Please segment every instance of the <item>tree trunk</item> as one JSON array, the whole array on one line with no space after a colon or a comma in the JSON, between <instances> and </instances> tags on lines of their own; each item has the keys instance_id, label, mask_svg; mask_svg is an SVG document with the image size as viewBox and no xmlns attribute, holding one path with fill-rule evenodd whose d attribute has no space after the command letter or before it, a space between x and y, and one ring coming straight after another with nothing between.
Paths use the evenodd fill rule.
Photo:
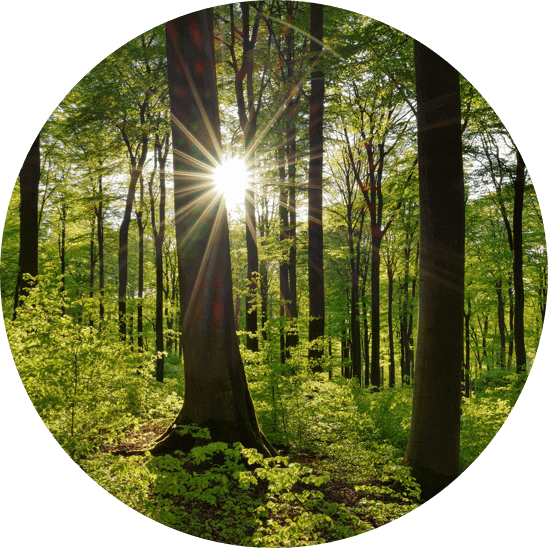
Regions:
<instances>
[{"instance_id":1,"label":"tree trunk","mask_svg":"<svg viewBox=\"0 0 548 548\"><path fill-rule=\"evenodd\" d=\"M13 318L16 319L17 308L20 304L20 296L26 296L34 283L23 275L27 274L35 278L38 274L38 199L40 175L40 135L38 135L27 154L19 175L20 199L20 236L19 259L19 271L14 306Z\"/></svg>"},{"instance_id":2,"label":"tree trunk","mask_svg":"<svg viewBox=\"0 0 548 548\"><path fill-rule=\"evenodd\" d=\"M95 248L95 228L96 220L95 215L92 215L91 220L90 247L90 266L89 289L89 297L91 301L94 296L95 270L96 261ZM90 327L93 327L94 323L93 318L93 313L90 313L89 324Z\"/></svg>"},{"instance_id":3,"label":"tree trunk","mask_svg":"<svg viewBox=\"0 0 548 548\"><path fill-rule=\"evenodd\" d=\"M151 224L153 229L155 253L156 273L155 329L156 365L156 382L163 382L164 378L164 289L163 246L165 231L165 168L169 146L169 138L166 136L161 143L157 135L155 141L155 161L153 173L150 176L148 188L151 213ZM153 189L153 181L157 160L159 164L160 193L159 216L159 228L156 223L155 204ZM168 322L168 328L173 329L173 322L171 322L171 328ZM165 153L161 153L165 143ZM169 292L169 287L167 287L167 292Z\"/></svg>"},{"instance_id":4,"label":"tree trunk","mask_svg":"<svg viewBox=\"0 0 548 548\"><path fill-rule=\"evenodd\" d=\"M381 238L377 236L372 236L371 274L371 383L374 389L378 389L381 385L380 356L380 292L379 288L380 270L380 250Z\"/></svg>"},{"instance_id":5,"label":"tree trunk","mask_svg":"<svg viewBox=\"0 0 548 548\"><path fill-rule=\"evenodd\" d=\"M309 359L314 371L321 371L321 367L316 366L314 361L323 358L323 340L325 328L325 307L324 284L322 204L323 139L323 117L325 88L323 71L317 68L311 72L311 86L309 128L309 138L310 142L308 227L309 231L308 261L309 295L309 341L311 345L309 351ZM310 4L310 32L311 36L310 47L313 63L317 64L321 57L323 34L323 4ZM358 347L357 355L359 360L360 351ZM319 339L319 344L312 344Z\"/></svg>"},{"instance_id":6,"label":"tree trunk","mask_svg":"<svg viewBox=\"0 0 548 548\"><path fill-rule=\"evenodd\" d=\"M523 205L525 182L525 165L519 151L517 151L517 171L514 183L514 204L513 225L514 245L513 268L515 300L514 334L516 357L516 371L519 373L525 370L527 360L525 346L524 323L524 298L523 275Z\"/></svg>"},{"instance_id":7,"label":"tree trunk","mask_svg":"<svg viewBox=\"0 0 548 548\"><path fill-rule=\"evenodd\" d=\"M502 370L506 367L506 335L505 312L504 301L502 297L502 280L498 280L495 284L495 288L497 296L498 306L497 305L498 323L500 340L499 361L499 365Z\"/></svg>"},{"instance_id":8,"label":"tree trunk","mask_svg":"<svg viewBox=\"0 0 548 548\"><path fill-rule=\"evenodd\" d=\"M128 242L129 228L135 195L137 182L141 174L146 159L148 147L148 135L142 134L142 144L141 153L138 163L133 155L129 142L125 138L131 157L131 162L132 166L130 182L123 219L119 231L118 266L119 275L118 300L119 324L120 339L126 340L127 287L128 271Z\"/></svg>"},{"instance_id":9,"label":"tree trunk","mask_svg":"<svg viewBox=\"0 0 548 548\"><path fill-rule=\"evenodd\" d=\"M388 268L388 317L389 339L389 387L395 387L395 361L394 338L393 328L392 311L394 277L394 273L391 265L389 263Z\"/></svg>"},{"instance_id":10,"label":"tree trunk","mask_svg":"<svg viewBox=\"0 0 548 548\"><path fill-rule=\"evenodd\" d=\"M470 330L471 308L471 301L469 297L467 300L467 313L464 314L465 324L465 344L464 375L464 394L466 398L470 398L470 336L471 338Z\"/></svg>"},{"instance_id":11,"label":"tree trunk","mask_svg":"<svg viewBox=\"0 0 548 548\"><path fill-rule=\"evenodd\" d=\"M465 215L461 133L459 74L455 69L428 48L415 40L415 61L419 163L420 224L420 256L419 311L414 390L411 425L405 461L421 486L423 499L428 500L452 482L459 474L460 415L461 395L460 385L463 344Z\"/></svg>"},{"instance_id":12,"label":"tree trunk","mask_svg":"<svg viewBox=\"0 0 548 548\"><path fill-rule=\"evenodd\" d=\"M138 293L137 316L137 347L139 352L143 352L143 304L144 282L144 226L143 221L144 199L144 183L142 173L140 179L140 207L136 214L138 227L139 239L138 264Z\"/></svg>"},{"instance_id":13,"label":"tree trunk","mask_svg":"<svg viewBox=\"0 0 548 548\"><path fill-rule=\"evenodd\" d=\"M181 318L185 376L185 397L183 406L173 424L152 449L153 454L170 452L179 449L185 451L194 445L194 437L178 435L177 426L193 424L208 428L213 440L229 443L240 442L247 447L255 448L265 455L276 454L260 430L249 391L236 335L234 315L232 277L227 215L224 201L215 193L209 170L195 178L181 176L186 172L196 172L195 160L209 166L220 160L220 127L213 41L213 10L206 9L179 18L166 23L169 89L171 102L174 182Z\"/></svg>"},{"instance_id":14,"label":"tree trunk","mask_svg":"<svg viewBox=\"0 0 548 548\"><path fill-rule=\"evenodd\" d=\"M288 194L286 182L285 159L285 153L282 147L278 151L278 161L280 184L279 206L280 224L280 240L282 247L282 256L280 264L280 318L290 319L289 302L291 297L289 290L289 266L285 243L289 238ZM282 323L280 334L280 351L281 363L285 363L286 359L290 357L286 342L286 333L287 326Z\"/></svg>"},{"instance_id":15,"label":"tree trunk","mask_svg":"<svg viewBox=\"0 0 548 548\"><path fill-rule=\"evenodd\" d=\"M66 230L67 208L63 197L61 206L60 217L61 232L58 238L58 246L61 272L60 281L61 314L64 316L66 311L65 309L66 287Z\"/></svg>"},{"instance_id":16,"label":"tree trunk","mask_svg":"<svg viewBox=\"0 0 548 548\"><path fill-rule=\"evenodd\" d=\"M288 234L291 245L289 249L289 263L288 267L289 287L290 301L289 299L290 329L286 339L288 347L296 347L299 339L297 324L298 315L297 298L297 268L296 233L296 134L295 125L290 123L286 130L286 134L288 142L287 150L288 164L288 182L289 190L288 195L289 225ZM292 108L296 109L296 105Z\"/></svg>"},{"instance_id":17,"label":"tree trunk","mask_svg":"<svg viewBox=\"0 0 548 548\"><path fill-rule=\"evenodd\" d=\"M97 237L98 249L99 271L99 287L100 295L99 312L100 322L102 325L104 318L104 241L103 197L102 176L99 176L99 202L95 208L95 212L97 220Z\"/></svg>"}]
</instances>

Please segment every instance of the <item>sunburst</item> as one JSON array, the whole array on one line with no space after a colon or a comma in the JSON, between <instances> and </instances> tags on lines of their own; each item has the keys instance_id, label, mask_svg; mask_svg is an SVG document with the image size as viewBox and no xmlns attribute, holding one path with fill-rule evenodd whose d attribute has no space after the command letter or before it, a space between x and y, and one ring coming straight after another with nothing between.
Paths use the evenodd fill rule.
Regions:
<instances>
[{"instance_id":1,"label":"sunburst","mask_svg":"<svg viewBox=\"0 0 548 548\"><path fill-rule=\"evenodd\" d=\"M240 158L233 157L226 160L218 167L214 169L213 176L214 185L218 193L222 194L225 198L227 209L232 210L238 205L244 202L245 191L250 185L250 179L245 160Z\"/></svg>"}]
</instances>

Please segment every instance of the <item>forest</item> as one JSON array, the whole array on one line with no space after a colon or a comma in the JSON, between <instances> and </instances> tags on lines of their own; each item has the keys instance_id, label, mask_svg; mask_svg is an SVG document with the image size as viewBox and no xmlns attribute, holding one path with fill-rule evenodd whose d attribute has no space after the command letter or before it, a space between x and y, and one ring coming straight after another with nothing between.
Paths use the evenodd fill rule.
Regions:
<instances>
[{"instance_id":1,"label":"forest","mask_svg":"<svg viewBox=\"0 0 548 548\"><path fill-rule=\"evenodd\" d=\"M534 359L544 320L547 287L545 238L540 209L528 172L511 135L475 88L435 54L396 29L352 12L314 4L272 1L227 5L185 16L145 32L110 55L74 87L48 119L25 160L8 209L2 243L2 298L4 319L14 360L32 403L57 441L88 475L123 502L155 520L198 537L239 545L294 546L316 544L353 536L393 521L436 494L468 467L490 442L517 400ZM421 141L421 121L452 111L454 116L433 127L453 132ZM212 167L244 157L247 171L233 174ZM449 241L440 254L426 239L437 230ZM444 139L459 152L449 157L434 144ZM422 459L440 461L442 470L430 470ZM428 112L432 94L445 104ZM434 302L423 296L436 283ZM419 315L430 331L417 329Z\"/></svg>"}]
</instances>

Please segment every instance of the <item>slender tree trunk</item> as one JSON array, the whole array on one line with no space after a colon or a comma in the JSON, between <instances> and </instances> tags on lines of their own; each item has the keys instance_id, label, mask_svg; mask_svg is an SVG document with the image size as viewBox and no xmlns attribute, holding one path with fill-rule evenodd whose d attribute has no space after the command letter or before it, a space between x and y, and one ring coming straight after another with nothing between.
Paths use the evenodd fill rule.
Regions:
<instances>
[{"instance_id":1,"label":"slender tree trunk","mask_svg":"<svg viewBox=\"0 0 548 548\"><path fill-rule=\"evenodd\" d=\"M498 323L500 339L499 362L500 368L504 369L506 366L506 335L505 312L504 301L502 297L502 280L498 280L495 284L495 288L497 296L498 307L497 308L498 319Z\"/></svg>"},{"instance_id":2,"label":"slender tree trunk","mask_svg":"<svg viewBox=\"0 0 548 548\"><path fill-rule=\"evenodd\" d=\"M95 250L95 229L96 219L94 214L91 218L90 248L90 267L89 290L89 297L91 301L94 296L95 270L96 261ZM92 328L94 324L93 317L93 312L90 315L89 324Z\"/></svg>"},{"instance_id":3,"label":"slender tree trunk","mask_svg":"<svg viewBox=\"0 0 548 548\"><path fill-rule=\"evenodd\" d=\"M471 308L471 301L469 297L467 300L467 312L464 316L465 322L465 342L466 346L465 349L464 372L465 395L466 399L470 397L470 336L471 338L470 330Z\"/></svg>"},{"instance_id":4,"label":"slender tree trunk","mask_svg":"<svg viewBox=\"0 0 548 548\"><path fill-rule=\"evenodd\" d=\"M358 266L356 265L357 259L353 259L354 251L352 244L351 251L351 258L350 262L352 279L351 284L351 300L350 304L351 310L351 323L350 327L351 345L351 359L352 361L351 376L357 379L360 386L361 384L361 342L360 337L359 314L359 275Z\"/></svg>"},{"instance_id":5,"label":"slender tree trunk","mask_svg":"<svg viewBox=\"0 0 548 548\"><path fill-rule=\"evenodd\" d=\"M521 154L517 150L517 171L514 186L514 205L513 224L514 246L513 267L515 299L514 337L516 349L516 371L519 373L525 370L527 361L525 346L524 321L524 298L523 275L523 205L525 182L525 166Z\"/></svg>"},{"instance_id":6,"label":"slender tree trunk","mask_svg":"<svg viewBox=\"0 0 548 548\"><path fill-rule=\"evenodd\" d=\"M40 175L40 135L38 135L27 154L19 175L20 201L20 235L19 258L19 270L14 303L13 319L16 319L17 309L20 304L20 296L26 296L34 283L27 279L24 275L27 274L33 277L38 276L38 199Z\"/></svg>"},{"instance_id":7,"label":"slender tree trunk","mask_svg":"<svg viewBox=\"0 0 548 548\"><path fill-rule=\"evenodd\" d=\"M156 360L156 382L163 382L164 378L164 287L163 246L165 231L165 168L169 146L169 138L166 136L161 143L157 135L155 141L155 161L153 173L151 174L148 187L151 212L151 223L153 230L154 238L156 269L155 336ZM155 203L153 191L153 181L156 170L156 162L159 163L160 196L159 213L159 228L156 224ZM161 152L165 144L165 153ZM169 287L167 287L167 292L169 292Z\"/></svg>"},{"instance_id":8,"label":"slender tree trunk","mask_svg":"<svg viewBox=\"0 0 548 548\"><path fill-rule=\"evenodd\" d=\"M371 384L377 390L381 385L380 354L380 290L379 286L380 272L380 249L381 239L377 236L372 236L371 274Z\"/></svg>"},{"instance_id":9,"label":"slender tree trunk","mask_svg":"<svg viewBox=\"0 0 548 548\"><path fill-rule=\"evenodd\" d=\"M289 290L289 265L286 250L286 243L289 238L288 194L286 182L285 159L285 153L282 147L277 151L278 157L278 161L280 185L279 205L280 227L280 240L282 247L282 258L280 264L280 317L289 321L290 317L289 302L291 298ZM281 363L285 363L286 359L289 358L289 351L286 344L286 325L282 325L280 336L280 351Z\"/></svg>"},{"instance_id":10,"label":"slender tree trunk","mask_svg":"<svg viewBox=\"0 0 548 548\"><path fill-rule=\"evenodd\" d=\"M394 339L392 314L393 296L394 275L391 264L388 264L388 270L388 317L389 339L389 387L395 387L395 362Z\"/></svg>"},{"instance_id":11,"label":"slender tree trunk","mask_svg":"<svg viewBox=\"0 0 548 548\"><path fill-rule=\"evenodd\" d=\"M348 360L350 359L350 346L348 338L348 331L346 325L341 334L341 356L342 364L341 373L344 378L351 378L351 369L348 364Z\"/></svg>"},{"instance_id":12,"label":"slender tree trunk","mask_svg":"<svg viewBox=\"0 0 548 548\"><path fill-rule=\"evenodd\" d=\"M137 316L137 347L139 352L143 352L143 304L144 282L144 226L143 221L144 199L144 183L142 173L140 179L140 207L136 214L138 227L139 239L138 264L138 293Z\"/></svg>"},{"instance_id":13,"label":"slender tree trunk","mask_svg":"<svg viewBox=\"0 0 548 548\"><path fill-rule=\"evenodd\" d=\"M459 475L459 460L461 393L460 385L463 348L464 280L464 252L465 230L459 76L456 70L431 50L415 40L415 61L419 163L420 224L420 255L419 312L414 391L411 425L405 461L421 486L423 500L431 498L453 481Z\"/></svg>"},{"instance_id":14,"label":"slender tree trunk","mask_svg":"<svg viewBox=\"0 0 548 548\"><path fill-rule=\"evenodd\" d=\"M213 9L207 9L183 16L166 24L169 87L172 121L173 158L177 248L179 273L181 321L185 375L185 397L183 407L172 425L152 449L153 454L189 449L195 442L190 435L179 435L177 427L193 424L209 429L212 439L228 443L241 442L244 446L255 448L266 455L276 454L260 430L249 391L238 343L234 318L233 293L227 214L224 202L214 191L212 182L208 182L209 169L195 179L181 177L182 172L196 171L195 159L202 165L212 165L221 159L221 139L213 40Z\"/></svg>"},{"instance_id":15,"label":"slender tree trunk","mask_svg":"<svg viewBox=\"0 0 548 548\"><path fill-rule=\"evenodd\" d=\"M299 338L297 326L298 313L297 300L297 261L296 238L296 134L295 125L291 123L287 127L286 132L288 143L287 149L288 165L288 184L289 188L288 197L289 221L288 237L291 242L289 250L289 263L288 267L289 287L289 292L290 296L289 305L290 320L291 324L286 340L288 347L296 347L298 343Z\"/></svg>"},{"instance_id":16,"label":"slender tree trunk","mask_svg":"<svg viewBox=\"0 0 548 548\"><path fill-rule=\"evenodd\" d=\"M361 294L363 322L363 343L364 349L363 353L364 357L364 386L369 387L370 383L370 361L369 338L368 313L368 307L365 298L365 290L367 275L367 268L364 274Z\"/></svg>"},{"instance_id":17,"label":"slender tree trunk","mask_svg":"<svg viewBox=\"0 0 548 548\"><path fill-rule=\"evenodd\" d=\"M415 354L414 347L413 326L414 320L414 303L416 294L417 278L419 255L419 245L417 243L415 259L415 273L413 277L412 283L410 307L408 332L407 339L409 341L408 364L408 372L411 384L412 382L413 384L414 374Z\"/></svg>"},{"instance_id":18,"label":"slender tree trunk","mask_svg":"<svg viewBox=\"0 0 548 548\"><path fill-rule=\"evenodd\" d=\"M509 308L509 326L508 347L507 368L512 369L514 346L514 339L515 335L514 330L514 316L515 312L514 307L514 294L512 286L513 280L509 280L508 292Z\"/></svg>"},{"instance_id":19,"label":"slender tree trunk","mask_svg":"<svg viewBox=\"0 0 548 548\"><path fill-rule=\"evenodd\" d=\"M142 171L147 156L148 146L148 136L143 132L141 144L141 154L137 162L132 152L126 137L126 143L131 154L131 162L132 166L130 182L123 219L119 231L118 266L118 299L119 329L121 340L126 340L127 287L128 273L128 237L132 211L135 198L136 186Z\"/></svg>"},{"instance_id":20,"label":"slender tree trunk","mask_svg":"<svg viewBox=\"0 0 548 548\"><path fill-rule=\"evenodd\" d=\"M317 68L311 72L311 88L309 126L310 154L309 175L309 187L308 191L309 199L308 222L309 235L308 258L309 300L309 342L311 346L318 338L322 342L310 347L309 358L314 370L321 371L321 367L314 366L314 361L323 358L323 339L325 330L325 305L324 286L322 200L323 142L323 117L325 88L323 71ZM310 4L310 20L311 36L310 47L313 63L318 63L321 57L323 34L323 4ZM359 360L360 354L358 346L357 356ZM358 306L357 299L354 307Z\"/></svg>"},{"instance_id":21,"label":"slender tree trunk","mask_svg":"<svg viewBox=\"0 0 548 548\"><path fill-rule=\"evenodd\" d=\"M65 306L66 290L66 229L67 209L63 198L60 214L61 233L59 235L58 243L60 263L61 273L60 286L61 314L64 316L66 312Z\"/></svg>"},{"instance_id":22,"label":"slender tree trunk","mask_svg":"<svg viewBox=\"0 0 548 548\"><path fill-rule=\"evenodd\" d=\"M97 220L97 237L98 249L99 271L99 289L100 294L99 313L101 326L104 320L104 249L103 200L102 175L99 178L99 201L95 208L95 212Z\"/></svg>"}]
</instances>

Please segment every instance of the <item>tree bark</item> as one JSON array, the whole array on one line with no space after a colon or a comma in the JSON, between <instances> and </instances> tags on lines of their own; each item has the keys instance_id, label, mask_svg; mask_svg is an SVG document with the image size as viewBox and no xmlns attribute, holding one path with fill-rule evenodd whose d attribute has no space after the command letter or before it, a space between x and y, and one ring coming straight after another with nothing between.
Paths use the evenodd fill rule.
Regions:
<instances>
[{"instance_id":1,"label":"tree bark","mask_svg":"<svg viewBox=\"0 0 548 548\"><path fill-rule=\"evenodd\" d=\"M148 146L148 135L143 132L141 143L141 152L138 162L133 153L125 132L121 131L130 155L131 163L131 176L123 219L119 231L118 265L119 277L118 297L119 329L121 340L126 340L126 321L127 305L126 301L127 293L128 267L128 237L132 211L135 198L136 186L142 171L147 156ZM142 121L144 124L144 112L147 103L146 101L141 107L141 113Z\"/></svg>"},{"instance_id":2,"label":"tree bark","mask_svg":"<svg viewBox=\"0 0 548 548\"><path fill-rule=\"evenodd\" d=\"M393 301L394 272L391 264L387 264L388 284L388 317L389 339L389 387L395 387L395 355L394 344L393 321L392 315Z\"/></svg>"},{"instance_id":3,"label":"tree bark","mask_svg":"<svg viewBox=\"0 0 548 548\"><path fill-rule=\"evenodd\" d=\"M162 141L156 135L155 144L155 166L150 178L148 187L151 212L151 224L153 229L155 253L156 271L155 328L156 365L156 369L155 373L157 382L163 382L164 378L164 288L163 247L165 231L165 168L169 146L169 139L166 135ZM159 213L159 226L156 225L155 203L153 191L153 180L156 169L156 161L159 165L160 194ZM168 328L173 329L173 321L170 325L168 322ZM162 151L165 145L165 152ZM169 287L167 287L167 292L169 292Z\"/></svg>"},{"instance_id":4,"label":"tree bark","mask_svg":"<svg viewBox=\"0 0 548 548\"><path fill-rule=\"evenodd\" d=\"M144 282L144 226L143 222L144 200L144 183L142 173L140 179L140 207L136 214L138 227L139 238L138 261L138 293L137 316L137 347L139 352L143 352L143 304Z\"/></svg>"},{"instance_id":5,"label":"tree bark","mask_svg":"<svg viewBox=\"0 0 548 548\"><path fill-rule=\"evenodd\" d=\"M309 233L308 258L309 304L309 341L311 345L309 351L309 359L314 371L321 371L321 367L314 361L321 359L323 355L323 340L325 329L325 306L324 283L322 203L323 143L323 121L325 86L323 71L317 67L311 74L311 87L309 125L309 142L310 140L308 227ZM310 4L310 48L312 56L312 63L317 64L321 58L323 34L323 4ZM318 340L322 342L314 344Z\"/></svg>"},{"instance_id":6,"label":"tree bark","mask_svg":"<svg viewBox=\"0 0 548 548\"><path fill-rule=\"evenodd\" d=\"M278 150L278 162L280 185L279 205L280 227L280 240L282 247L282 257L280 263L280 318L290 319L289 302L291 297L289 290L289 266L288 259L285 247L289 236L288 196L286 180L285 155L283 147ZM281 363L285 363L286 359L290 357L286 342L286 332L287 326L282 323L280 335L280 351Z\"/></svg>"},{"instance_id":7,"label":"tree bark","mask_svg":"<svg viewBox=\"0 0 548 548\"><path fill-rule=\"evenodd\" d=\"M97 221L97 239L98 249L99 271L99 290L100 294L99 313L100 322L102 326L104 318L104 229L103 206L103 198L102 175L100 175L98 184L99 200L97 205L95 205L95 213Z\"/></svg>"},{"instance_id":8,"label":"tree bark","mask_svg":"<svg viewBox=\"0 0 548 548\"><path fill-rule=\"evenodd\" d=\"M525 370L527 360L525 346L524 323L524 298L523 275L523 205L525 182L525 165L521 154L517 150L517 168L516 177L514 183L514 204L513 225L514 245L513 268L515 300L514 334L516 358L516 371L518 374Z\"/></svg>"},{"instance_id":9,"label":"tree bark","mask_svg":"<svg viewBox=\"0 0 548 548\"><path fill-rule=\"evenodd\" d=\"M421 486L423 500L431 498L453 481L459 474L460 414L461 396L461 368L463 352L464 274L464 245L465 239L464 192L461 131L459 75L455 69L424 45L415 40L415 62L419 164L420 228L419 313L412 417L405 461Z\"/></svg>"},{"instance_id":10,"label":"tree bark","mask_svg":"<svg viewBox=\"0 0 548 548\"><path fill-rule=\"evenodd\" d=\"M35 278L38 274L38 199L40 175L40 133L33 143L25 159L19 175L20 199L20 236L19 259L19 269L17 286L14 304L13 318L15 319L21 296L26 296L35 282L31 281L23 275L27 274Z\"/></svg>"},{"instance_id":11,"label":"tree bark","mask_svg":"<svg viewBox=\"0 0 548 548\"><path fill-rule=\"evenodd\" d=\"M255 448L267 456L276 453L260 430L249 391L237 340L234 316L232 277L227 215L224 202L214 191L210 169L204 170L203 165L213 166L221 157L220 143L221 139L213 38L213 9L207 9L166 22L169 86L171 106L174 156L174 181L181 320L185 375L185 397L183 406L173 424L152 449L153 454L189 449L194 443L194 437L178 435L177 426L192 424L208 428L213 440L229 443L240 442L245 446Z\"/></svg>"}]
</instances>

